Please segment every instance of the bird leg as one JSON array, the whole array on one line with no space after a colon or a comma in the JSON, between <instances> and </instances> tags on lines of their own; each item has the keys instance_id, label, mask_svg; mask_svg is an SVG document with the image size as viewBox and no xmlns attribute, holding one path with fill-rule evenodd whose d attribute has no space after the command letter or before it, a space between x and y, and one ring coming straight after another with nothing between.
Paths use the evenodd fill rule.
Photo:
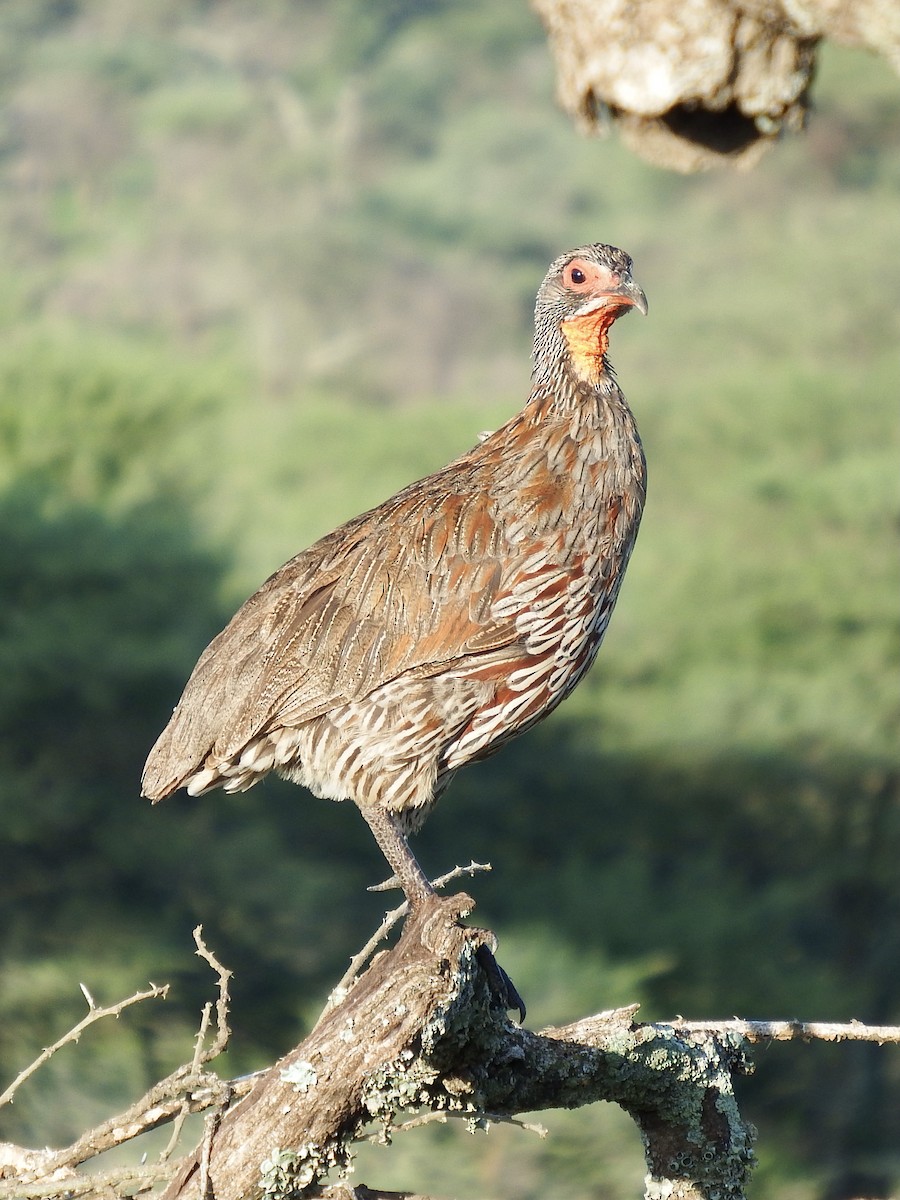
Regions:
<instances>
[{"instance_id":1,"label":"bird leg","mask_svg":"<svg viewBox=\"0 0 900 1200\"><path fill-rule=\"evenodd\" d=\"M411 907L436 894L434 889L411 850L406 837L393 813L380 806L359 804L358 806L387 862L391 868Z\"/></svg>"},{"instance_id":2,"label":"bird leg","mask_svg":"<svg viewBox=\"0 0 900 1200\"><path fill-rule=\"evenodd\" d=\"M405 895L411 910L416 909L428 900L438 895L414 855L395 815L383 807L358 804L359 808ZM486 975L493 998L493 1005L506 1011L518 1010L521 1022L525 1020L526 1011L525 1004L509 976L499 964L488 946L483 944L478 947L476 958Z\"/></svg>"}]
</instances>

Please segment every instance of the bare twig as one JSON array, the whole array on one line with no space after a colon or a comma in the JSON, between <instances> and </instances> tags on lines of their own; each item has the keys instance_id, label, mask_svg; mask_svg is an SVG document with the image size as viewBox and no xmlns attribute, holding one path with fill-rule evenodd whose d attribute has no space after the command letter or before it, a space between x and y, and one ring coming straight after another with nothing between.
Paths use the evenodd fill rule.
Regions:
<instances>
[{"instance_id":1,"label":"bare twig","mask_svg":"<svg viewBox=\"0 0 900 1200\"><path fill-rule=\"evenodd\" d=\"M198 1076L202 1061L202 1052L210 1021L212 1008L211 1004L207 1003L203 1007L199 1029L195 1037L195 1044L193 1057L189 1069L188 1078L194 1078ZM170 1157L178 1142L186 1119L190 1111L188 1100L186 1096L182 1099L180 1109L173 1122L171 1135L166 1146L160 1154L159 1159L163 1163Z\"/></svg>"},{"instance_id":2,"label":"bare twig","mask_svg":"<svg viewBox=\"0 0 900 1200\"><path fill-rule=\"evenodd\" d=\"M196 1037L193 1057L187 1078L199 1078L202 1066L211 1061L226 1049L231 1032L228 1023L229 992L228 985L233 973L224 967L206 945L202 937L202 924L193 929L193 935L197 949L195 953L211 966L218 976L219 995L216 1005L216 1036L209 1049L204 1049L212 1012L212 1004L206 1003L202 1011L200 1024ZM160 1161L166 1161L174 1150L180 1137L185 1120L192 1110L187 1097L182 1100L181 1108L174 1121L172 1133L168 1143L160 1155ZM215 1106L220 1109L227 1101L215 1101Z\"/></svg>"},{"instance_id":3,"label":"bare twig","mask_svg":"<svg viewBox=\"0 0 900 1200\"><path fill-rule=\"evenodd\" d=\"M56 1197L63 1197L67 1200L76 1200L80 1197L97 1197L105 1195L119 1195L133 1197L148 1193L155 1185L166 1181L174 1175L180 1166L179 1160L164 1164L152 1164L117 1168L88 1175L66 1174L65 1178L48 1179L44 1176L31 1182L24 1182L14 1179L0 1180L0 1197L4 1200L52 1200Z\"/></svg>"},{"instance_id":4,"label":"bare twig","mask_svg":"<svg viewBox=\"0 0 900 1200\"><path fill-rule=\"evenodd\" d=\"M465 1122L470 1132L486 1131L491 1124L504 1124L513 1126L534 1134L544 1140L548 1135L548 1130L542 1125L523 1121L508 1115L489 1113L472 1114L463 1112L429 1111L418 1115L403 1122L391 1125L390 1129L373 1135L365 1140L377 1142L383 1138L385 1133L393 1134L412 1130L428 1124L437 1123L444 1124L452 1120Z\"/></svg>"},{"instance_id":5,"label":"bare twig","mask_svg":"<svg viewBox=\"0 0 900 1200\"><path fill-rule=\"evenodd\" d=\"M220 1125L223 1113L227 1105L227 1100L217 1106L206 1118L205 1122L200 1165L200 1192L201 1200L215 1200L209 1175L209 1171L213 1140Z\"/></svg>"},{"instance_id":6,"label":"bare twig","mask_svg":"<svg viewBox=\"0 0 900 1200\"><path fill-rule=\"evenodd\" d=\"M715 1034L738 1034L751 1043L798 1040L851 1041L863 1041L883 1043L900 1043L900 1026L873 1026L854 1020L848 1023L806 1022L796 1020L778 1021L744 1020L737 1018L720 1021L685 1021L679 1018L671 1023L676 1029L694 1032L707 1032Z\"/></svg>"},{"instance_id":7,"label":"bare twig","mask_svg":"<svg viewBox=\"0 0 900 1200\"><path fill-rule=\"evenodd\" d=\"M434 1200L434 1198L420 1193L385 1191L381 1189L373 1189L363 1185L351 1186L346 1183L324 1187L315 1187L307 1190L310 1200L364 1200Z\"/></svg>"},{"instance_id":8,"label":"bare twig","mask_svg":"<svg viewBox=\"0 0 900 1200\"><path fill-rule=\"evenodd\" d=\"M477 872L493 870L491 864L479 864L473 861L467 866L458 865L445 874L438 877L431 881L432 887L436 889L442 888L449 882L464 875L471 877ZM378 884L371 885L366 889L370 892L380 892L400 889L400 884L395 874L388 879Z\"/></svg>"},{"instance_id":9,"label":"bare twig","mask_svg":"<svg viewBox=\"0 0 900 1200\"><path fill-rule=\"evenodd\" d=\"M209 1174L212 1142L218 1123L212 1116L205 1121L200 1164L200 1194L201 1200L216 1200L212 1191Z\"/></svg>"},{"instance_id":10,"label":"bare twig","mask_svg":"<svg viewBox=\"0 0 900 1200\"><path fill-rule=\"evenodd\" d=\"M148 990L138 992L116 1004L104 1007L96 1006L90 994L82 984L82 988L90 1007L86 1016L64 1035L49 1047L45 1048L35 1060L19 1074L0 1096L0 1108L11 1101L19 1087L60 1049L71 1042L77 1042L84 1031L91 1025L108 1016L118 1017L120 1013L130 1006L148 999L164 998L168 995L169 985L151 985Z\"/></svg>"},{"instance_id":11,"label":"bare twig","mask_svg":"<svg viewBox=\"0 0 900 1200\"><path fill-rule=\"evenodd\" d=\"M514 1117L501 1114L489 1113L483 1113L469 1119L470 1131L474 1133L483 1129L486 1131L491 1124L504 1124L516 1127L526 1132L536 1134L542 1141L550 1135L548 1129L539 1123L527 1122Z\"/></svg>"},{"instance_id":12,"label":"bare twig","mask_svg":"<svg viewBox=\"0 0 900 1200\"><path fill-rule=\"evenodd\" d=\"M473 860L466 866L458 865L449 871L433 880L431 885L436 889L441 889L458 878L465 876L470 878L479 873L492 871L492 863L477 863Z\"/></svg>"},{"instance_id":13,"label":"bare twig","mask_svg":"<svg viewBox=\"0 0 900 1200\"><path fill-rule=\"evenodd\" d=\"M232 973L221 965L202 940L202 929L198 926L194 932L197 953L217 972L219 983L219 996L216 1005L216 1035L211 1046L203 1048L211 1024L212 1004L204 1005L191 1062L181 1066L153 1087L130 1108L87 1131L78 1140L62 1150L49 1152L40 1164L41 1177L45 1177L55 1171L73 1167L173 1120L176 1125L168 1145L160 1157L161 1165L171 1155L187 1115L211 1109L221 1111L235 1098L241 1097L252 1088L253 1079L225 1083L214 1073L203 1070L204 1065L224 1049L229 1035L227 1020L229 999L228 982ZM94 1008L88 1017L95 1019L118 1010L150 993L143 993L107 1010ZM161 1168L159 1178L168 1178L168 1171ZM46 1050L34 1069L50 1055ZM0 1183L0 1200L6 1195ZM155 989L164 995L168 989Z\"/></svg>"},{"instance_id":14,"label":"bare twig","mask_svg":"<svg viewBox=\"0 0 900 1200\"><path fill-rule=\"evenodd\" d=\"M222 965L204 943L202 936L202 925L197 925L193 931L194 940L197 947L196 954L207 962L217 974L219 994L216 1006L216 1021L217 1033L212 1045L200 1054L199 1063L205 1064L213 1060L226 1049L231 1032L228 1023L229 994L228 985L233 973Z\"/></svg>"}]
</instances>

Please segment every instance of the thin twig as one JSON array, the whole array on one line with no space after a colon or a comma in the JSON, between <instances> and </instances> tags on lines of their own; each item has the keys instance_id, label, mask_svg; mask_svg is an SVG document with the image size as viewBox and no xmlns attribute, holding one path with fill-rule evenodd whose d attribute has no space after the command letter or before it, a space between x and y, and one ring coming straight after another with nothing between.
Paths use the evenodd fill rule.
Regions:
<instances>
[{"instance_id":1,"label":"thin twig","mask_svg":"<svg viewBox=\"0 0 900 1200\"><path fill-rule=\"evenodd\" d=\"M377 947L390 931L409 911L408 902L404 901L401 905L387 912L382 922L360 951L351 959L347 970L336 986L332 989L320 1020L345 997L349 989ZM432 881L432 885L437 891L461 876L473 877L476 873L492 871L491 863L483 864L472 861L466 866L457 866ZM384 884L375 885L367 890L374 891L384 890L394 885L390 879Z\"/></svg>"},{"instance_id":2,"label":"thin twig","mask_svg":"<svg viewBox=\"0 0 900 1200\"><path fill-rule=\"evenodd\" d=\"M470 1128L473 1133L483 1128L486 1130L490 1124L504 1124L513 1126L536 1135L542 1140L546 1139L549 1135L548 1128L538 1123L526 1122L512 1116L493 1113L483 1113L469 1117Z\"/></svg>"},{"instance_id":3,"label":"thin twig","mask_svg":"<svg viewBox=\"0 0 900 1200\"><path fill-rule=\"evenodd\" d=\"M204 1071L202 1067L224 1048L229 1035L227 1020L229 997L227 985L232 973L222 966L203 942L199 925L193 932L198 953L216 972L219 979L219 996L216 1006L217 1033L211 1047L203 1049L210 1022L211 1004L204 1005L191 1063L184 1064L154 1086L130 1108L90 1129L68 1147L51 1153L42 1165L46 1173L66 1167L73 1167L162 1125L175 1120L178 1134L186 1116L213 1108L221 1109L250 1090L255 1082L253 1078L226 1083L213 1073ZM160 1159L170 1155L176 1139L174 1135ZM95 1019L105 1010L94 1009ZM137 998L133 997L122 1003L123 1007Z\"/></svg>"},{"instance_id":4,"label":"thin twig","mask_svg":"<svg viewBox=\"0 0 900 1200\"><path fill-rule=\"evenodd\" d=\"M432 886L436 889L441 889L454 880L464 876L472 877L478 873L492 871L492 863L477 863L473 860L466 866L457 866L432 881Z\"/></svg>"},{"instance_id":5,"label":"thin twig","mask_svg":"<svg viewBox=\"0 0 900 1200\"><path fill-rule=\"evenodd\" d=\"M751 1043L798 1040L851 1041L863 1041L883 1043L900 1043L900 1026L873 1026L854 1020L848 1023L806 1022L797 1020L777 1021L745 1020L737 1018L720 1021L703 1021L687 1022L679 1018L670 1023L675 1029L694 1032L737 1033Z\"/></svg>"},{"instance_id":6,"label":"thin twig","mask_svg":"<svg viewBox=\"0 0 900 1200\"><path fill-rule=\"evenodd\" d=\"M101 1195L107 1188L111 1193L133 1196L145 1193L156 1185L173 1177L181 1165L181 1159L164 1164L153 1164L117 1168L88 1175L66 1174L64 1178L48 1179L43 1176L33 1182L24 1182L14 1179L0 1181L0 1200L51 1200L55 1197L64 1197L68 1200L75 1200L79 1197Z\"/></svg>"},{"instance_id":7,"label":"thin twig","mask_svg":"<svg viewBox=\"0 0 900 1200\"><path fill-rule=\"evenodd\" d=\"M205 1121L200 1168L200 1200L216 1200L210 1177L210 1164L212 1152L213 1141L222 1119L223 1114L230 1101L230 1097L215 1107L213 1111L207 1115Z\"/></svg>"},{"instance_id":8,"label":"thin twig","mask_svg":"<svg viewBox=\"0 0 900 1200\"><path fill-rule=\"evenodd\" d=\"M492 871L492 864L478 864L473 861L467 866L457 866L445 874L431 881L431 886L436 889L443 887L449 882L464 875L471 876L480 871ZM370 892L381 892L399 889L401 885L395 874L391 877L377 884L370 885L366 890Z\"/></svg>"},{"instance_id":9,"label":"thin twig","mask_svg":"<svg viewBox=\"0 0 900 1200\"><path fill-rule=\"evenodd\" d=\"M218 976L219 995L216 1005L216 1036L208 1051L204 1049L212 1012L212 1003L205 1004L202 1011L200 1025L195 1038L194 1054L189 1070L189 1078L200 1077L201 1067L211 1061L226 1049L231 1032L228 1023L229 992L228 985L233 973L222 965L206 945L202 937L202 925L197 925L193 931L197 955L210 965ZM186 1096L182 1101L181 1109L174 1120L172 1133L168 1143L160 1155L160 1161L166 1161L178 1143L185 1121L192 1110Z\"/></svg>"},{"instance_id":10,"label":"thin twig","mask_svg":"<svg viewBox=\"0 0 900 1200\"><path fill-rule=\"evenodd\" d=\"M345 1182L341 1184L305 1189L304 1194L315 1200L434 1200L434 1198L420 1193L385 1191L381 1189L372 1189L365 1185L352 1186Z\"/></svg>"},{"instance_id":11,"label":"thin twig","mask_svg":"<svg viewBox=\"0 0 900 1200\"><path fill-rule=\"evenodd\" d=\"M88 993L86 993L90 1007L86 1016L64 1035L49 1047L45 1048L37 1058L21 1072L0 1096L0 1108L11 1101L19 1087L60 1049L71 1042L77 1042L84 1031L91 1025L108 1016L118 1017L123 1010L132 1005L148 999L164 998L168 995L169 985L152 985L148 990L139 992L113 1005L102 1007L95 1006Z\"/></svg>"},{"instance_id":12,"label":"thin twig","mask_svg":"<svg viewBox=\"0 0 900 1200\"><path fill-rule=\"evenodd\" d=\"M218 975L218 985L219 993L216 1005L216 1022L217 1030L216 1037L209 1049L203 1052L199 1061L203 1064L210 1062L226 1049L231 1032L228 1024L229 994L228 985L233 973L222 965L205 944L202 937L202 925L197 925L193 931L194 940L197 947L196 954L207 962Z\"/></svg>"},{"instance_id":13,"label":"thin twig","mask_svg":"<svg viewBox=\"0 0 900 1200\"><path fill-rule=\"evenodd\" d=\"M200 1069L202 1052L211 1017L212 1006L207 1002L203 1007L199 1029L195 1037L195 1044L193 1057L189 1070L189 1078L197 1077ZM164 1162L169 1158L178 1142L186 1119L190 1111L187 1097L183 1097L181 1107L173 1122L172 1133L166 1146L159 1155L159 1161Z\"/></svg>"},{"instance_id":14,"label":"thin twig","mask_svg":"<svg viewBox=\"0 0 900 1200\"><path fill-rule=\"evenodd\" d=\"M192 1069L197 1072L201 1065L209 1062L226 1049L231 1033L228 1023L229 1003L230 999L228 985L233 973L224 967L206 945L202 937L202 925L197 925L193 931L197 954L217 972L219 993L216 1005L216 1037L208 1050L203 1050L211 1014L211 1004L206 1004L202 1012L200 1028L197 1035ZM209 1163L213 1139L223 1113L234 1093L230 1087L207 1117L204 1126L203 1150L200 1166L200 1200L211 1200L212 1195L209 1177ZM176 1144L189 1111L186 1101L175 1123L175 1128L166 1153L170 1153Z\"/></svg>"},{"instance_id":15,"label":"thin twig","mask_svg":"<svg viewBox=\"0 0 900 1200\"><path fill-rule=\"evenodd\" d=\"M509 1115L490 1113L449 1112L442 1110L422 1113L401 1123L390 1125L390 1134L409 1131L433 1123L446 1123L451 1120L464 1121L471 1131L487 1130L490 1124L503 1124L510 1125L535 1134L543 1140L548 1136L548 1130L542 1125L522 1121ZM361 1140L377 1141L383 1135L383 1131Z\"/></svg>"}]
</instances>

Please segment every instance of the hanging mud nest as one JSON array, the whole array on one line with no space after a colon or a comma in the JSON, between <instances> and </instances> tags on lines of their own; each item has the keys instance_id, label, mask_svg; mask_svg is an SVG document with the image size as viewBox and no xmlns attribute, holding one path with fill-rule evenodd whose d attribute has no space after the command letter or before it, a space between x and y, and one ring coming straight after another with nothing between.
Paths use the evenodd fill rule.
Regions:
<instances>
[{"instance_id":1,"label":"hanging mud nest","mask_svg":"<svg viewBox=\"0 0 900 1200\"><path fill-rule=\"evenodd\" d=\"M724 162L750 167L781 132L803 129L819 44L824 38L883 54L900 73L900 7L895 0L713 0L534 0L534 5L546 27L556 63L559 101L580 127L591 133L602 133L615 124L632 150L659 166L691 173Z\"/></svg>"}]
</instances>

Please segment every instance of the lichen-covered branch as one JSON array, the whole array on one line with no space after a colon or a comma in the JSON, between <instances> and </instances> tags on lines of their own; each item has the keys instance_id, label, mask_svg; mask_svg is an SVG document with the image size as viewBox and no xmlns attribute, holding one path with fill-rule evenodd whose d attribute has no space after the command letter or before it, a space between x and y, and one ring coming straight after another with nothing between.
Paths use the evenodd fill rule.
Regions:
<instances>
[{"instance_id":1,"label":"lichen-covered branch","mask_svg":"<svg viewBox=\"0 0 900 1200\"><path fill-rule=\"evenodd\" d=\"M338 1006L331 1009L310 1036L259 1080L251 1093L224 1116L208 1154L208 1185L218 1200L286 1197L316 1185L348 1163L350 1146L374 1120L389 1134L401 1112L421 1110L477 1115L484 1112L506 1115L613 1099L634 1115L644 1138L649 1169L648 1196L739 1198L752 1162L752 1131L740 1120L730 1080L747 1069L739 1038L703 1032L683 1034L671 1027L636 1024L632 1008L605 1013L570 1026L535 1033L514 1025L495 1003L478 952L491 935L463 926L459 919L472 905L466 896L432 901L409 918L397 946L378 957ZM200 1152L185 1164L166 1192L166 1200L201 1200Z\"/></svg>"},{"instance_id":2,"label":"lichen-covered branch","mask_svg":"<svg viewBox=\"0 0 900 1200\"><path fill-rule=\"evenodd\" d=\"M610 1100L628 1110L641 1131L648 1168L645 1195L651 1200L741 1200L753 1159L753 1130L741 1120L732 1082L749 1069L743 1048L746 1042L793 1039L900 1041L899 1028L781 1021L638 1023L636 1005L599 1014L562 1027L533 1032L511 1023L497 998L502 973L484 966L493 935L461 924L473 903L461 895L429 903L408 917L397 946L377 956L365 972L348 979L340 999L334 995L308 1038L269 1070L249 1079L223 1082L206 1065L227 1041L228 975L194 931L199 953L219 975L216 1033L206 1048L212 1005L206 1007L192 1059L156 1085L129 1110L88 1131L72 1145L56 1152L0 1145L0 1200L48 1200L142 1195L170 1180L166 1200L280 1200L302 1194L322 1200L429 1200L407 1194L378 1192L340 1180L354 1142L378 1130L383 1138L429 1119L513 1120L517 1114ZM202 1145L182 1159L75 1174L75 1167L159 1125L176 1123L185 1112L208 1113Z\"/></svg>"}]
</instances>

